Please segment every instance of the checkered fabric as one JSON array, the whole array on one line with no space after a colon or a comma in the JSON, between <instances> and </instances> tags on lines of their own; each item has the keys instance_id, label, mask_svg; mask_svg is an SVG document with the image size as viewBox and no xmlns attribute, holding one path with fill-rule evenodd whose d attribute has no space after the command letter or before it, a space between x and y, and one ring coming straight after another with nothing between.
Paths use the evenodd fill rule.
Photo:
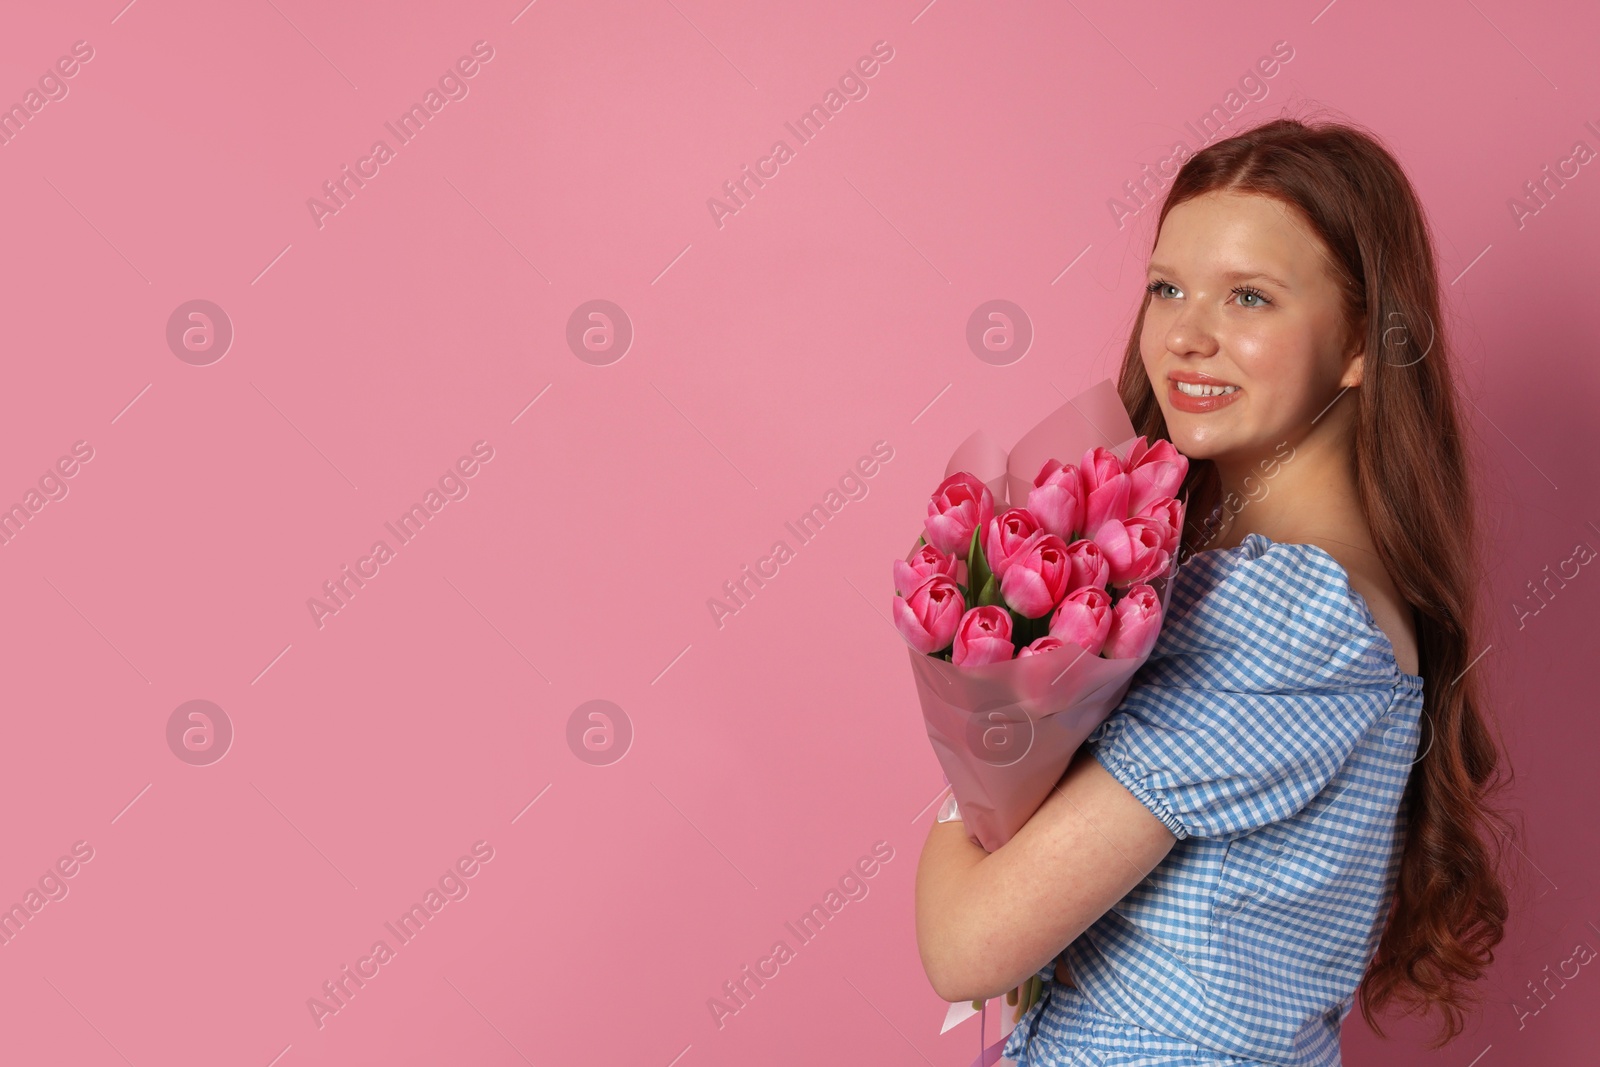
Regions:
<instances>
[{"instance_id":1,"label":"checkered fabric","mask_svg":"<svg viewBox=\"0 0 1600 1067\"><path fill-rule=\"evenodd\" d=\"M1054 961L1041 969L1046 993L1010 1035L1003 1054L1028 1067L1171 1067L1218 1064L1329 1067L1340 1063L1339 1030L1387 919L1403 842L1403 792L1417 752L1424 679L1399 671L1390 643L1341 565L1322 548L1249 534L1238 547L1194 554L1178 570L1163 632L1120 707L1086 739L1096 759L1180 839L1161 865L1065 949L1074 988L1053 982Z\"/></svg>"}]
</instances>

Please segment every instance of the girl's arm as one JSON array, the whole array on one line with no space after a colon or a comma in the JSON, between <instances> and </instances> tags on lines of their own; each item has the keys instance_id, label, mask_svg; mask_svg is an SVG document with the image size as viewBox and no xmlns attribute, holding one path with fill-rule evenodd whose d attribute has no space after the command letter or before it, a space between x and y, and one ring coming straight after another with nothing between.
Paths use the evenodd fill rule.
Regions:
<instances>
[{"instance_id":1,"label":"girl's arm","mask_svg":"<svg viewBox=\"0 0 1600 1067\"><path fill-rule=\"evenodd\" d=\"M991 854L969 840L959 823L934 823L919 860L916 887L916 927L921 960L935 992L949 1002L1000 996L1037 971L1148 875L1177 842L1172 832L1088 753L1081 748L1048 799L1011 840Z\"/></svg>"}]
</instances>

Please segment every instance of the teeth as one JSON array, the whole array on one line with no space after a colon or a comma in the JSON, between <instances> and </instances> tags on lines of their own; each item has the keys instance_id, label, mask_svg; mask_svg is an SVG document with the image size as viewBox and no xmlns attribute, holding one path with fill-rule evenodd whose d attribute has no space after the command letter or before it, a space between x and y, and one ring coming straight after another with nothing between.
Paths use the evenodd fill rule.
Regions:
<instances>
[{"instance_id":1,"label":"teeth","mask_svg":"<svg viewBox=\"0 0 1600 1067\"><path fill-rule=\"evenodd\" d=\"M1199 397L1223 395L1239 390L1239 386L1224 386L1204 385L1179 381L1175 383L1179 391L1187 395Z\"/></svg>"}]
</instances>

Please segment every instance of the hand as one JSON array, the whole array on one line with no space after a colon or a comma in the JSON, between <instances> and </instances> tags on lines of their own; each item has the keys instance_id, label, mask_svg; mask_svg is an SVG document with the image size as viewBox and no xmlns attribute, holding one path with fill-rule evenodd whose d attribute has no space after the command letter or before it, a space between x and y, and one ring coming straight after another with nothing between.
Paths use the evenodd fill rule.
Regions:
<instances>
[{"instance_id":1,"label":"hand","mask_svg":"<svg viewBox=\"0 0 1600 1067\"><path fill-rule=\"evenodd\" d=\"M1059 985L1071 987L1075 987L1069 972L1064 952L1056 958L1055 980Z\"/></svg>"}]
</instances>

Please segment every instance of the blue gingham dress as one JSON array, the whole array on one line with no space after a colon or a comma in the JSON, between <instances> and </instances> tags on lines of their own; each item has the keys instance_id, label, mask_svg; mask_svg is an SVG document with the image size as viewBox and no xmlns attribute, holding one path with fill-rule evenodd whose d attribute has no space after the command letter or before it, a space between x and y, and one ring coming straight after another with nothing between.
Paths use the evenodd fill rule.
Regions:
<instances>
[{"instance_id":1,"label":"blue gingham dress","mask_svg":"<svg viewBox=\"0 0 1600 1067\"><path fill-rule=\"evenodd\" d=\"M1178 843L1152 873L1064 950L1074 987L1054 982L1054 960L1040 970L1045 996L1019 1021L1003 1053L1026 1067L1171 1067L1218 1064L1323 1067L1340 1064L1339 1031L1387 920L1403 842L1403 791L1417 753L1424 680L1399 670L1390 643L1339 563L1323 549L1252 534L1237 547L1193 554L1176 573L1164 630L1121 704L1086 740L1097 760L1175 834Z\"/></svg>"}]
</instances>

